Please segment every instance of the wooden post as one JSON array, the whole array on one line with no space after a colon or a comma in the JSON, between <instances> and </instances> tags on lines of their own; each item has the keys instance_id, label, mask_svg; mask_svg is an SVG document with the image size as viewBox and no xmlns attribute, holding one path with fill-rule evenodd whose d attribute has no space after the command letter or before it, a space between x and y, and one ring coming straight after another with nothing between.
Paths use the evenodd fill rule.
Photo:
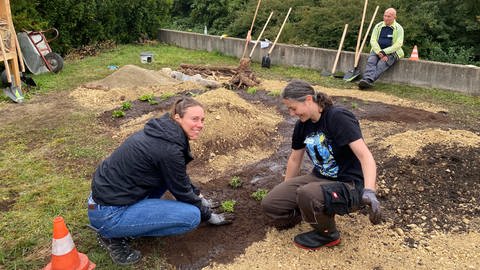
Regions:
<instances>
[{"instance_id":1,"label":"wooden post","mask_svg":"<svg viewBox=\"0 0 480 270\"><path fill-rule=\"evenodd\" d=\"M3 44L10 50L7 52L2 52L1 58L0 60L8 62L8 66L14 78L14 85L21 89L21 82L19 66L19 56L16 51L21 49L16 47L18 46L18 41L16 41L16 35L12 19L10 5L10 0L0 0L0 20L4 20L7 24L6 27L7 31L11 32L9 43Z\"/></svg>"}]
</instances>

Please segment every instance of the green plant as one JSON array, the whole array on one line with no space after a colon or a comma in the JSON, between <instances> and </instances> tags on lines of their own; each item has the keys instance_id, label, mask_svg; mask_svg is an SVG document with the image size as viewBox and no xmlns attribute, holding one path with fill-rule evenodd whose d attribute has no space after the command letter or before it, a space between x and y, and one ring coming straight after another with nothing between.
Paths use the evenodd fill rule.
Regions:
<instances>
[{"instance_id":1,"label":"green plant","mask_svg":"<svg viewBox=\"0 0 480 270\"><path fill-rule=\"evenodd\" d=\"M144 102L148 101L149 102L154 99L154 98L153 94L145 94L139 97L140 102L141 101L145 101Z\"/></svg>"},{"instance_id":2,"label":"green plant","mask_svg":"<svg viewBox=\"0 0 480 270\"><path fill-rule=\"evenodd\" d=\"M133 107L132 106L131 102L127 101L125 102L123 102L121 108L123 111L129 110Z\"/></svg>"},{"instance_id":3,"label":"green plant","mask_svg":"<svg viewBox=\"0 0 480 270\"><path fill-rule=\"evenodd\" d=\"M257 91L257 88L255 87L249 87L249 89L248 87L246 91L249 95L250 94L254 95Z\"/></svg>"},{"instance_id":4,"label":"green plant","mask_svg":"<svg viewBox=\"0 0 480 270\"><path fill-rule=\"evenodd\" d=\"M151 100L150 100L147 102L151 105L155 105L158 104L158 101L157 101L153 99Z\"/></svg>"},{"instance_id":5,"label":"green plant","mask_svg":"<svg viewBox=\"0 0 480 270\"><path fill-rule=\"evenodd\" d=\"M112 113L112 117L116 118L120 118L125 116L125 112L121 110L114 110Z\"/></svg>"},{"instance_id":6,"label":"green plant","mask_svg":"<svg viewBox=\"0 0 480 270\"><path fill-rule=\"evenodd\" d=\"M358 108L358 104L356 102L352 102L351 105L352 109L354 109Z\"/></svg>"},{"instance_id":7,"label":"green plant","mask_svg":"<svg viewBox=\"0 0 480 270\"><path fill-rule=\"evenodd\" d=\"M232 188L236 189L242 186L243 183L242 182L240 178L241 177L235 176L233 177L232 177L229 183L229 184Z\"/></svg>"},{"instance_id":8,"label":"green plant","mask_svg":"<svg viewBox=\"0 0 480 270\"><path fill-rule=\"evenodd\" d=\"M267 95L276 97L280 96L281 92L281 90L273 90L267 93L269 94Z\"/></svg>"},{"instance_id":9,"label":"green plant","mask_svg":"<svg viewBox=\"0 0 480 270\"><path fill-rule=\"evenodd\" d=\"M161 94L160 99L162 100L166 100L174 96L176 94L172 93L166 92L168 93L165 93Z\"/></svg>"},{"instance_id":10,"label":"green plant","mask_svg":"<svg viewBox=\"0 0 480 270\"><path fill-rule=\"evenodd\" d=\"M254 192L251 195L251 197L258 201L260 201L267 195L268 191L267 189L260 188L258 189Z\"/></svg>"},{"instance_id":11,"label":"green plant","mask_svg":"<svg viewBox=\"0 0 480 270\"><path fill-rule=\"evenodd\" d=\"M140 101L147 102L151 105L155 105L159 103L158 102L154 97L153 94L145 94L139 97L139 99Z\"/></svg>"},{"instance_id":12,"label":"green plant","mask_svg":"<svg viewBox=\"0 0 480 270\"><path fill-rule=\"evenodd\" d=\"M235 200L226 200L221 203L221 209L225 212L233 213L236 202Z\"/></svg>"}]
</instances>

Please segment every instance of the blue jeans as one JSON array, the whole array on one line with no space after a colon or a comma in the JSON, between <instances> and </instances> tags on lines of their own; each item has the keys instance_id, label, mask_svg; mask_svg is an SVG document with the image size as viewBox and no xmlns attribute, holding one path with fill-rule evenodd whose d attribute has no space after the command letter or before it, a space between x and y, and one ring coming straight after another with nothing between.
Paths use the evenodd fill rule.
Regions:
<instances>
[{"instance_id":1,"label":"blue jeans","mask_svg":"<svg viewBox=\"0 0 480 270\"><path fill-rule=\"evenodd\" d=\"M104 206L95 203L90 195L88 202L88 216L91 224L103 238L111 238L153 236L163 236L181 234L195 229L200 224L200 211L196 206L178 201L155 198L146 198L132 205L124 206Z\"/></svg>"},{"instance_id":2,"label":"blue jeans","mask_svg":"<svg viewBox=\"0 0 480 270\"><path fill-rule=\"evenodd\" d=\"M395 53L388 55L388 59L386 62L381 60L380 59L376 53L372 52L371 52L368 58L364 73L363 74L362 78L367 81L371 83L375 82L380 76L382 74L387 70L395 63L396 63L398 59Z\"/></svg>"}]
</instances>

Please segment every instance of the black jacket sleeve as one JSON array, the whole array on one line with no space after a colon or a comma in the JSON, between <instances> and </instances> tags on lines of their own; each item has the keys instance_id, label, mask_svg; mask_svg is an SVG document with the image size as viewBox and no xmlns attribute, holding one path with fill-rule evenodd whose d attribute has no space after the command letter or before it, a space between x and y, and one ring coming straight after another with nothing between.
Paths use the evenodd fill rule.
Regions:
<instances>
[{"instance_id":1,"label":"black jacket sleeve","mask_svg":"<svg viewBox=\"0 0 480 270\"><path fill-rule=\"evenodd\" d=\"M208 220L211 215L211 210L207 207L202 206L200 197L196 193L197 188L193 186L188 175L187 176L185 160L181 151L175 151L170 154L168 159L162 159L160 166L164 176L164 180L167 188L177 200L194 205L199 208L201 213L201 217L202 221Z\"/></svg>"}]
</instances>

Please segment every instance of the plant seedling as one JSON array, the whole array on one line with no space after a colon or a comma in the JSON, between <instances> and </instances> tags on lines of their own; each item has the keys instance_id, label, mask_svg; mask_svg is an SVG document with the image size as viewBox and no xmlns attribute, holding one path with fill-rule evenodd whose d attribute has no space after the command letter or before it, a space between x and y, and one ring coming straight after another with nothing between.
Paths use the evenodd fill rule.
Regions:
<instances>
[{"instance_id":1,"label":"plant seedling","mask_svg":"<svg viewBox=\"0 0 480 270\"><path fill-rule=\"evenodd\" d=\"M166 92L168 93L165 93L161 94L160 98L162 101L165 100L169 99L169 98L174 96L176 94L172 93Z\"/></svg>"},{"instance_id":2,"label":"plant seedling","mask_svg":"<svg viewBox=\"0 0 480 270\"><path fill-rule=\"evenodd\" d=\"M358 104L355 102L353 102L351 103L352 109L354 109L358 108Z\"/></svg>"},{"instance_id":3,"label":"plant seedling","mask_svg":"<svg viewBox=\"0 0 480 270\"><path fill-rule=\"evenodd\" d=\"M267 195L268 191L267 189L260 188L258 189L254 192L251 195L251 197L258 201L260 201Z\"/></svg>"},{"instance_id":4,"label":"plant seedling","mask_svg":"<svg viewBox=\"0 0 480 270\"><path fill-rule=\"evenodd\" d=\"M257 88L255 87L249 87L246 91L247 93L253 95L257 92Z\"/></svg>"},{"instance_id":5,"label":"plant seedling","mask_svg":"<svg viewBox=\"0 0 480 270\"><path fill-rule=\"evenodd\" d=\"M140 102L141 101L145 101L144 102L146 101L150 102L150 101L154 100L153 94L145 94L139 97Z\"/></svg>"},{"instance_id":6,"label":"plant seedling","mask_svg":"<svg viewBox=\"0 0 480 270\"><path fill-rule=\"evenodd\" d=\"M158 101L157 101L153 99L151 100L150 100L147 102L151 105L155 105L158 104Z\"/></svg>"},{"instance_id":7,"label":"plant seedling","mask_svg":"<svg viewBox=\"0 0 480 270\"><path fill-rule=\"evenodd\" d=\"M133 107L132 106L131 102L127 101L125 102L123 102L121 108L123 111L129 110Z\"/></svg>"},{"instance_id":8,"label":"plant seedling","mask_svg":"<svg viewBox=\"0 0 480 270\"><path fill-rule=\"evenodd\" d=\"M281 90L273 90L267 93L269 94L267 95L271 96L276 97L280 96L281 92Z\"/></svg>"},{"instance_id":9,"label":"plant seedling","mask_svg":"<svg viewBox=\"0 0 480 270\"><path fill-rule=\"evenodd\" d=\"M235 176L233 177L232 177L229 183L230 186L234 189L236 189L242 186L243 183L242 182L240 178L241 177Z\"/></svg>"},{"instance_id":10,"label":"plant seedling","mask_svg":"<svg viewBox=\"0 0 480 270\"><path fill-rule=\"evenodd\" d=\"M121 110L114 110L112 113L112 117L116 118L120 118L125 116L125 112Z\"/></svg>"},{"instance_id":11,"label":"plant seedling","mask_svg":"<svg viewBox=\"0 0 480 270\"><path fill-rule=\"evenodd\" d=\"M221 209L225 212L233 213L236 202L235 200L226 200L221 203Z\"/></svg>"}]
</instances>

